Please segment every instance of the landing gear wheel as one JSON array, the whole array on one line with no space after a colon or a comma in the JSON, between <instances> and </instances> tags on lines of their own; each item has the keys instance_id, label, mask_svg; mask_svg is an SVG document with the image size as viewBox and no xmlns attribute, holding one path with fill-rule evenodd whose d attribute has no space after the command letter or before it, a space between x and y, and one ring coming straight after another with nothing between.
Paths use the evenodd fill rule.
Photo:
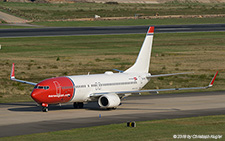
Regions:
<instances>
[{"instance_id":1,"label":"landing gear wheel","mask_svg":"<svg viewBox=\"0 0 225 141\"><path fill-rule=\"evenodd\" d=\"M44 112L48 112L48 107L43 107L42 110Z\"/></svg>"},{"instance_id":2,"label":"landing gear wheel","mask_svg":"<svg viewBox=\"0 0 225 141\"><path fill-rule=\"evenodd\" d=\"M73 106L74 106L75 109L79 109L83 108L83 105L85 105L81 102L74 102Z\"/></svg>"},{"instance_id":3,"label":"landing gear wheel","mask_svg":"<svg viewBox=\"0 0 225 141\"><path fill-rule=\"evenodd\" d=\"M106 110L116 110L117 108L118 107L115 107L111 108L106 108Z\"/></svg>"},{"instance_id":4,"label":"landing gear wheel","mask_svg":"<svg viewBox=\"0 0 225 141\"><path fill-rule=\"evenodd\" d=\"M82 102L79 102L78 104L78 108L82 109L84 105Z\"/></svg>"}]
</instances>

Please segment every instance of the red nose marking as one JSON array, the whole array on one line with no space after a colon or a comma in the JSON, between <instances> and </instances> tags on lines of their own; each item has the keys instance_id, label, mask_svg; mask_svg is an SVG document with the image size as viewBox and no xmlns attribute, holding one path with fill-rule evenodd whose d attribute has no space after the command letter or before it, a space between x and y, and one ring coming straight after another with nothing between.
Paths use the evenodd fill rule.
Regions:
<instances>
[{"instance_id":1,"label":"red nose marking","mask_svg":"<svg viewBox=\"0 0 225 141\"><path fill-rule=\"evenodd\" d=\"M31 94L31 96L37 103L42 104L55 104L69 102L74 96L75 91L74 90L74 85L72 81L72 80L67 77L58 77L56 78L52 78L44 80L37 84Z\"/></svg>"}]
</instances>

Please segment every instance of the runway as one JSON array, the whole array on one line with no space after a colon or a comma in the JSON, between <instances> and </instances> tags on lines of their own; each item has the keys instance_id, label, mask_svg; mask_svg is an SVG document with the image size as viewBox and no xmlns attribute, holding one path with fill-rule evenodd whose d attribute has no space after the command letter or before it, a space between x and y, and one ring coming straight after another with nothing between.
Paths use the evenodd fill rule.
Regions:
<instances>
[{"instance_id":1,"label":"runway","mask_svg":"<svg viewBox=\"0 0 225 141\"><path fill-rule=\"evenodd\" d=\"M189 117L203 116L210 115L218 115L225 114L225 91L219 91L215 92L205 92L191 93L169 94L138 96L129 97L124 100L122 105L116 110L105 110L99 109L96 103L92 103L86 104L84 109L73 109L72 103L60 106L53 106L49 107L49 112L45 113L41 112L40 107L37 107L34 102L16 103L10 103L0 104L0 137L12 136L28 134L54 131L85 127L95 126L119 123L124 123L125 126L127 121L141 121L152 120L167 119Z\"/></svg>"},{"instance_id":2,"label":"runway","mask_svg":"<svg viewBox=\"0 0 225 141\"><path fill-rule=\"evenodd\" d=\"M0 38L17 37L38 37L59 36L67 36L88 35L100 35L121 34L145 34L149 26L114 26L112 27L68 27L60 28L62 27L56 28L39 28L19 29L0 29ZM155 33L170 33L189 32L202 32L221 31L225 31L225 24L201 24L197 25L159 25L155 26ZM150 25L153 26L155 25Z\"/></svg>"}]
</instances>

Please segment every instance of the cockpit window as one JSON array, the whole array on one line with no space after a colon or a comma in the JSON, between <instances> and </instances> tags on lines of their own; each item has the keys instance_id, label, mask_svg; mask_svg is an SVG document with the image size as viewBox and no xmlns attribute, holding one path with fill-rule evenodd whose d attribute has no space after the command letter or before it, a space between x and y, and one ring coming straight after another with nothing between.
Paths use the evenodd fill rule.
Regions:
<instances>
[{"instance_id":1,"label":"cockpit window","mask_svg":"<svg viewBox=\"0 0 225 141\"><path fill-rule=\"evenodd\" d=\"M36 86L33 88L38 89L45 89L45 90L49 89L49 86Z\"/></svg>"}]
</instances>

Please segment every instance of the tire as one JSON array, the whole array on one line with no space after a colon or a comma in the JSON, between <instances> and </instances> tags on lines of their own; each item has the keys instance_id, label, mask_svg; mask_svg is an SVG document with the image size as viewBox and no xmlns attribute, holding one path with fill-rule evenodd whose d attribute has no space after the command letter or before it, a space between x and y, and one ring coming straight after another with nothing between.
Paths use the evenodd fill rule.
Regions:
<instances>
[{"instance_id":1,"label":"tire","mask_svg":"<svg viewBox=\"0 0 225 141\"><path fill-rule=\"evenodd\" d=\"M83 108L84 104L81 102L78 103L78 108L81 109Z\"/></svg>"},{"instance_id":2,"label":"tire","mask_svg":"<svg viewBox=\"0 0 225 141\"><path fill-rule=\"evenodd\" d=\"M106 108L106 110L116 110L118 108L114 107L112 108Z\"/></svg>"},{"instance_id":3,"label":"tire","mask_svg":"<svg viewBox=\"0 0 225 141\"><path fill-rule=\"evenodd\" d=\"M73 105L74 109L77 109L78 107L78 106L77 102L74 102Z\"/></svg>"},{"instance_id":4,"label":"tire","mask_svg":"<svg viewBox=\"0 0 225 141\"><path fill-rule=\"evenodd\" d=\"M48 112L48 108L47 107L43 107L42 110L44 112Z\"/></svg>"}]
</instances>

